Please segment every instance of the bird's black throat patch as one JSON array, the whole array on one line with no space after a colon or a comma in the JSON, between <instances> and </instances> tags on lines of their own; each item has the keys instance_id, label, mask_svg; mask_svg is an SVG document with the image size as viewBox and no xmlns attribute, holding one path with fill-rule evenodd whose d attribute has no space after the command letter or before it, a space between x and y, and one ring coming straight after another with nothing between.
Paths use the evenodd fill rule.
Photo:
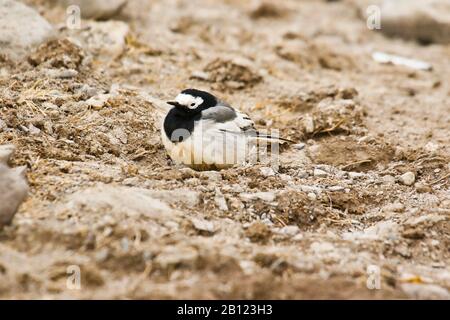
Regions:
<instances>
[{"instance_id":1,"label":"bird's black throat patch","mask_svg":"<svg viewBox=\"0 0 450 320\"><path fill-rule=\"evenodd\" d=\"M194 127L194 122L199 120L201 117L201 112L192 112L175 107L171 109L165 118L163 126L166 135L172 142L176 143L181 142L188 138L192 134Z\"/></svg>"}]
</instances>

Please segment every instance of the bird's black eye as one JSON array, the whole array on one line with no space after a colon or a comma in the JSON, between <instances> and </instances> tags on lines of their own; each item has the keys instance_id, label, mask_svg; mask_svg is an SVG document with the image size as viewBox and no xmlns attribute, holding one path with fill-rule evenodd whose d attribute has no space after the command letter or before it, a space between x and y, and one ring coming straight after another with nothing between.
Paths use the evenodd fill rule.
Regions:
<instances>
[{"instance_id":1,"label":"bird's black eye","mask_svg":"<svg viewBox=\"0 0 450 320\"><path fill-rule=\"evenodd\" d=\"M195 106L195 103L191 103L191 107Z\"/></svg>"}]
</instances>

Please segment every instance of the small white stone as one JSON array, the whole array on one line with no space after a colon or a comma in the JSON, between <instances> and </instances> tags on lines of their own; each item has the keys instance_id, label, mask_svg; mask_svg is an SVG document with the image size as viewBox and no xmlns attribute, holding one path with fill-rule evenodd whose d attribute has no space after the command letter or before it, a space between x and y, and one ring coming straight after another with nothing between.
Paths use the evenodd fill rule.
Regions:
<instances>
[{"instance_id":1,"label":"small white stone","mask_svg":"<svg viewBox=\"0 0 450 320\"><path fill-rule=\"evenodd\" d=\"M309 116L305 116L303 120L303 124L305 128L306 133L313 133L314 131L314 120L312 116L308 115Z\"/></svg>"},{"instance_id":2,"label":"small white stone","mask_svg":"<svg viewBox=\"0 0 450 320\"><path fill-rule=\"evenodd\" d=\"M213 222L198 218L192 218L190 219L195 229L199 230L200 231L204 231L212 233L215 232L215 227Z\"/></svg>"},{"instance_id":3,"label":"small white stone","mask_svg":"<svg viewBox=\"0 0 450 320\"><path fill-rule=\"evenodd\" d=\"M277 233L291 237L292 237L298 234L300 231L299 227L295 225L288 225L290 226L286 226L280 229L279 229Z\"/></svg>"},{"instance_id":4,"label":"small white stone","mask_svg":"<svg viewBox=\"0 0 450 320\"><path fill-rule=\"evenodd\" d=\"M301 150L305 148L305 143L300 143L292 145L293 148L297 150Z\"/></svg>"},{"instance_id":5,"label":"small white stone","mask_svg":"<svg viewBox=\"0 0 450 320\"><path fill-rule=\"evenodd\" d=\"M281 180L286 181L291 181L293 179L290 175L284 174L280 174L279 176Z\"/></svg>"},{"instance_id":6,"label":"small white stone","mask_svg":"<svg viewBox=\"0 0 450 320\"><path fill-rule=\"evenodd\" d=\"M394 177L390 175L384 175L386 176L382 176L382 181L387 184L394 184L395 182L395 177Z\"/></svg>"},{"instance_id":7,"label":"small white stone","mask_svg":"<svg viewBox=\"0 0 450 320\"><path fill-rule=\"evenodd\" d=\"M253 200L260 200L268 202L271 202L275 200L276 196L277 195L273 192L257 192L255 193L241 193L240 196L242 200L250 201Z\"/></svg>"},{"instance_id":8,"label":"small white stone","mask_svg":"<svg viewBox=\"0 0 450 320\"><path fill-rule=\"evenodd\" d=\"M304 185L300 185L299 188L301 191L309 193L311 192L315 193L319 193L323 190L320 187Z\"/></svg>"},{"instance_id":9,"label":"small white stone","mask_svg":"<svg viewBox=\"0 0 450 320\"><path fill-rule=\"evenodd\" d=\"M415 181L415 174L412 172L407 172L405 173L399 177L399 181L404 185L409 186L413 185Z\"/></svg>"},{"instance_id":10,"label":"small white stone","mask_svg":"<svg viewBox=\"0 0 450 320\"><path fill-rule=\"evenodd\" d=\"M225 198L219 188L216 188L215 191L215 195L214 200L218 208L223 211L227 211L228 210L228 206Z\"/></svg>"},{"instance_id":11,"label":"small white stone","mask_svg":"<svg viewBox=\"0 0 450 320\"><path fill-rule=\"evenodd\" d=\"M330 191L335 192L344 191L345 189L344 187L340 186L331 186L327 189Z\"/></svg>"},{"instance_id":12,"label":"small white stone","mask_svg":"<svg viewBox=\"0 0 450 320\"><path fill-rule=\"evenodd\" d=\"M316 177L320 177L322 178L328 176L328 173L323 170L319 169L315 168L317 169L314 169L314 176Z\"/></svg>"},{"instance_id":13,"label":"small white stone","mask_svg":"<svg viewBox=\"0 0 450 320\"><path fill-rule=\"evenodd\" d=\"M276 174L274 170L270 167L264 167L260 168L260 171L262 175L267 177L272 176L274 176Z\"/></svg>"},{"instance_id":14,"label":"small white stone","mask_svg":"<svg viewBox=\"0 0 450 320\"><path fill-rule=\"evenodd\" d=\"M312 202L313 201L317 200L317 197L315 193L310 192L310 193L307 194L308 200L309 198Z\"/></svg>"},{"instance_id":15,"label":"small white stone","mask_svg":"<svg viewBox=\"0 0 450 320\"><path fill-rule=\"evenodd\" d=\"M360 178L364 176L364 173L358 172L349 172L348 174L351 179L355 179Z\"/></svg>"}]
</instances>

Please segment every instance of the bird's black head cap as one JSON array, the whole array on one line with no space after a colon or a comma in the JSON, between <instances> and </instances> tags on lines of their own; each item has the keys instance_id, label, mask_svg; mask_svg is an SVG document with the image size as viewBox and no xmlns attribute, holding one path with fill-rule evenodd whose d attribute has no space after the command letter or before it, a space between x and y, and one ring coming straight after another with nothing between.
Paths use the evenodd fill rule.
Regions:
<instances>
[{"instance_id":1,"label":"bird's black head cap","mask_svg":"<svg viewBox=\"0 0 450 320\"><path fill-rule=\"evenodd\" d=\"M181 93L191 95L195 97L199 97L203 99L203 102L201 106L203 110L211 107L214 107L217 103L217 99L215 96L208 92L196 89L190 88L182 91Z\"/></svg>"}]
</instances>

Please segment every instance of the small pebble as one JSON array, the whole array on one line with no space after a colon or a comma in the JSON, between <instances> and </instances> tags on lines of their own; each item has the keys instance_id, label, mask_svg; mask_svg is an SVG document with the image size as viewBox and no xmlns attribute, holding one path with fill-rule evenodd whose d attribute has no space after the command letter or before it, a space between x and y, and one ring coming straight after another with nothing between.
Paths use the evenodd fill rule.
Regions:
<instances>
[{"instance_id":1,"label":"small pebble","mask_svg":"<svg viewBox=\"0 0 450 320\"><path fill-rule=\"evenodd\" d=\"M274 176L276 174L274 170L270 167L263 167L259 169L261 170L260 171L263 176L267 177Z\"/></svg>"},{"instance_id":2,"label":"small pebble","mask_svg":"<svg viewBox=\"0 0 450 320\"><path fill-rule=\"evenodd\" d=\"M329 174L323 170L319 169L314 169L314 176L317 177L325 177Z\"/></svg>"},{"instance_id":3,"label":"small pebble","mask_svg":"<svg viewBox=\"0 0 450 320\"><path fill-rule=\"evenodd\" d=\"M403 184L403 185L410 186L414 184L415 180L415 174L412 172L407 172L405 173L399 177L399 182Z\"/></svg>"},{"instance_id":4,"label":"small pebble","mask_svg":"<svg viewBox=\"0 0 450 320\"><path fill-rule=\"evenodd\" d=\"M364 176L364 174L359 172L349 172L348 174L351 179L355 179L360 178Z\"/></svg>"},{"instance_id":5,"label":"small pebble","mask_svg":"<svg viewBox=\"0 0 450 320\"><path fill-rule=\"evenodd\" d=\"M315 201L317 198L316 194L311 192L307 194L308 199L312 200L310 201Z\"/></svg>"},{"instance_id":6,"label":"small pebble","mask_svg":"<svg viewBox=\"0 0 450 320\"><path fill-rule=\"evenodd\" d=\"M327 189L330 191L335 192L344 191L345 188L341 186L331 186Z\"/></svg>"},{"instance_id":7,"label":"small pebble","mask_svg":"<svg viewBox=\"0 0 450 320\"><path fill-rule=\"evenodd\" d=\"M292 145L293 148L299 150L301 150L305 148L305 143L300 143Z\"/></svg>"},{"instance_id":8,"label":"small pebble","mask_svg":"<svg viewBox=\"0 0 450 320\"><path fill-rule=\"evenodd\" d=\"M382 177L382 181L388 184L394 184L395 182L395 177L394 177L390 175L386 175Z\"/></svg>"}]
</instances>

